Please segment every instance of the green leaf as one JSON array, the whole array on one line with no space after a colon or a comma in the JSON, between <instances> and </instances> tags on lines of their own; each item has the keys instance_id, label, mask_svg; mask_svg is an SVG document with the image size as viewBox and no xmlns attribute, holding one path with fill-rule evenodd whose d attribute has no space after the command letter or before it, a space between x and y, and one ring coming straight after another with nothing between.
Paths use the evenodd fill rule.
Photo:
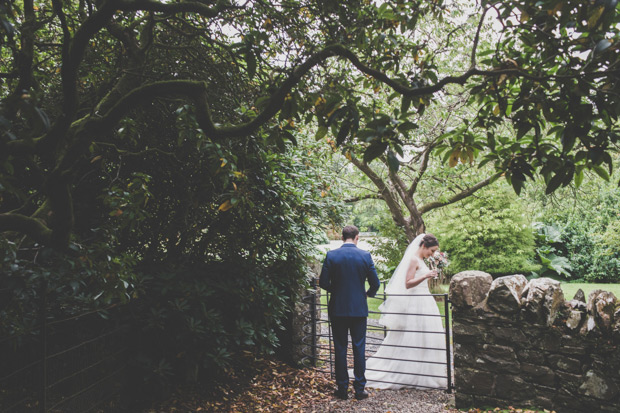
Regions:
<instances>
[{"instance_id":1,"label":"green leaf","mask_svg":"<svg viewBox=\"0 0 620 413\"><path fill-rule=\"evenodd\" d=\"M478 163L478 167L479 169L481 168L488 163L494 159L490 157L484 157L481 162Z\"/></svg>"},{"instance_id":2,"label":"green leaf","mask_svg":"<svg viewBox=\"0 0 620 413\"><path fill-rule=\"evenodd\" d=\"M521 191L524 186L524 180L517 178L516 178L513 176L510 180L510 182L516 194L519 195Z\"/></svg>"},{"instance_id":3,"label":"green leaf","mask_svg":"<svg viewBox=\"0 0 620 413\"><path fill-rule=\"evenodd\" d=\"M583 171L583 167L577 167L576 170L574 181L576 189L577 187L578 189L581 185L583 181L584 175Z\"/></svg>"},{"instance_id":4,"label":"green leaf","mask_svg":"<svg viewBox=\"0 0 620 413\"><path fill-rule=\"evenodd\" d=\"M407 120L407 121L402 122L397 128L398 131L402 133L404 133L410 130L417 129L418 127L418 125L417 125L412 122Z\"/></svg>"},{"instance_id":5,"label":"green leaf","mask_svg":"<svg viewBox=\"0 0 620 413\"><path fill-rule=\"evenodd\" d=\"M426 106L425 104L421 104L418 108L418 113L421 117L424 114Z\"/></svg>"},{"instance_id":6,"label":"green leaf","mask_svg":"<svg viewBox=\"0 0 620 413\"><path fill-rule=\"evenodd\" d=\"M318 140L322 139L327 133L328 131L328 127L324 125L320 126L319 127L315 135L315 139Z\"/></svg>"},{"instance_id":7,"label":"green leaf","mask_svg":"<svg viewBox=\"0 0 620 413\"><path fill-rule=\"evenodd\" d=\"M261 109L265 107L271 98L271 96L261 96L254 102L254 106L256 106L256 108Z\"/></svg>"},{"instance_id":8,"label":"green leaf","mask_svg":"<svg viewBox=\"0 0 620 413\"><path fill-rule=\"evenodd\" d=\"M611 46L611 42L610 41L606 39L603 39L599 41L595 47L594 52L595 53L599 53L605 50Z\"/></svg>"},{"instance_id":9,"label":"green leaf","mask_svg":"<svg viewBox=\"0 0 620 413\"><path fill-rule=\"evenodd\" d=\"M284 130L283 129L282 133L286 139L290 140L293 144L293 145L297 146L298 144L296 139L294 135L288 131Z\"/></svg>"},{"instance_id":10,"label":"green leaf","mask_svg":"<svg viewBox=\"0 0 620 413\"><path fill-rule=\"evenodd\" d=\"M249 79L253 78L256 72L257 63L256 61L256 57L253 51L250 47L247 47L244 55L246 63L246 68Z\"/></svg>"},{"instance_id":11,"label":"green leaf","mask_svg":"<svg viewBox=\"0 0 620 413\"><path fill-rule=\"evenodd\" d=\"M337 119L348 111L348 108L346 107L341 107L336 110L328 117L327 121L327 125L331 125L333 121Z\"/></svg>"},{"instance_id":12,"label":"green leaf","mask_svg":"<svg viewBox=\"0 0 620 413\"><path fill-rule=\"evenodd\" d=\"M341 127L336 138L336 145L339 146L345 141L351 129L351 124L349 120L346 120L342 122Z\"/></svg>"},{"instance_id":13,"label":"green leaf","mask_svg":"<svg viewBox=\"0 0 620 413\"><path fill-rule=\"evenodd\" d=\"M600 165L594 165L592 168L594 171L596 173L602 178L606 181L609 181L610 177L609 174L605 168L604 168Z\"/></svg>"},{"instance_id":14,"label":"green leaf","mask_svg":"<svg viewBox=\"0 0 620 413\"><path fill-rule=\"evenodd\" d=\"M576 140L576 137L574 129L570 127L569 127L565 129L564 130L562 134L561 140L563 147L563 152L566 153L570 152L573 148Z\"/></svg>"},{"instance_id":15,"label":"green leaf","mask_svg":"<svg viewBox=\"0 0 620 413\"><path fill-rule=\"evenodd\" d=\"M400 163L394 152L390 149L387 153L388 166L392 172L396 172L399 170L400 164Z\"/></svg>"},{"instance_id":16,"label":"green leaf","mask_svg":"<svg viewBox=\"0 0 620 413\"><path fill-rule=\"evenodd\" d=\"M528 122L519 122L517 125L517 135L516 139L518 140L522 138L533 126Z\"/></svg>"},{"instance_id":17,"label":"green leaf","mask_svg":"<svg viewBox=\"0 0 620 413\"><path fill-rule=\"evenodd\" d=\"M495 137L493 133L489 132L487 134L487 144L491 151L495 151L496 145Z\"/></svg>"},{"instance_id":18,"label":"green leaf","mask_svg":"<svg viewBox=\"0 0 620 413\"><path fill-rule=\"evenodd\" d=\"M48 117L46 113L41 109L37 107L35 107L35 113L37 114L39 121L43 127L45 131L49 130L50 126L50 122Z\"/></svg>"},{"instance_id":19,"label":"green leaf","mask_svg":"<svg viewBox=\"0 0 620 413\"><path fill-rule=\"evenodd\" d=\"M433 83L437 83L438 80L437 75L434 71L427 71L425 74L426 77Z\"/></svg>"},{"instance_id":20,"label":"green leaf","mask_svg":"<svg viewBox=\"0 0 620 413\"><path fill-rule=\"evenodd\" d=\"M564 126L560 125L557 125L548 130L547 135L548 136L552 136L550 135L556 134L556 136L561 136L561 134L564 130Z\"/></svg>"},{"instance_id":21,"label":"green leaf","mask_svg":"<svg viewBox=\"0 0 620 413\"><path fill-rule=\"evenodd\" d=\"M388 145L387 142L382 141L378 140L372 143L366 150L364 153L363 159L365 163L369 163L378 157L383 154Z\"/></svg>"},{"instance_id":22,"label":"green leaf","mask_svg":"<svg viewBox=\"0 0 620 413\"><path fill-rule=\"evenodd\" d=\"M561 169L549 180L545 193L548 195L554 192L562 183L566 175L565 170Z\"/></svg>"},{"instance_id":23,"label":"green leaf","mask_svg":"<svg viewBox=\"0 0 620 413\"><path fill-rule=\"evenodd\" d=\"M325 113L323 114L328 114L332 112L342 100L342 96L338 95L332 95L327 97L325 104L321 106L317 113L320 114Z\"/></svg>"}]
</instances>

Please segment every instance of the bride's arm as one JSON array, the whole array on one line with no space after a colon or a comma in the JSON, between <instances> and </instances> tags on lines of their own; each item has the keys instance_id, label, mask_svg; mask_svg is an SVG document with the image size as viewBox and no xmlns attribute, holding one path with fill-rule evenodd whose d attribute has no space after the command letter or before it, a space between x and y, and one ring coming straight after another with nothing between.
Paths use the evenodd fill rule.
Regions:
<instances>
[{"instance_id":1,"label":"bride's arm","mask_svg":"<svg viewBox=\"0 0 620 413\"><path fill-rule=\"evenodd\" d=\"M434 270L427 273L426 274L416 278L415 275L419 265L419 262L417 258L411 260L407 273L405 284L406 288L409 289L414 287L418 285L426 279L434 277L436 275L436 271Z\"/></svg>"}]
</instances>

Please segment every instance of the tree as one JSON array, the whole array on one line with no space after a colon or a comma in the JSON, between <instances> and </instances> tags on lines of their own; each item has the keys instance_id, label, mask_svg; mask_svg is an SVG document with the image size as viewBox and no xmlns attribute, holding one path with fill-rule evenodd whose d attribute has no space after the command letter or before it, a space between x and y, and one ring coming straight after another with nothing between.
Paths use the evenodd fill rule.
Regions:
<instances>
[{"instance_id":1,"label":"tree","mask_svg":"<svg viewBox=\"0 0 620 413\"><path fill-rule=\"evenodd\" d=\"M403 107L423 111L438 93L453 85L466 85L479 109L476 121L450 134L451 155L474 154L477 144L486 148L482 162L492 162L517 191L536 171L546 178L549 192L574 180L578 184L586 167L607 178L605 166L611 167L609 153L617 142L617 48L613 42L618 18L614 1L485 2L473 9L482 25L491 14L500 26L494 47L482 49L478 34L472 39L469 68L438 77L431 45L409 37L426 15L442 21L455 5L445 2L351 2L299 1L230 3L225 1L166 3L150 0L109 0L72 4L26 1L21 7L5 3L3 18L3 53L9 56L5 77L2 126L3 202L0 229L26 235L35 241L59 247L66 246L74 229L74 191L77 164L91 156L93 142L105 142L132 110L152 111L153 103L173 97L191 104L201 138L217 142L239 139L267 127L277 142L294 138L295 122L318 122L319 137L331 126L338 145L353 143L365 147L365 164L384 154L390 159L403 148L395 130L405 128L409 111L405 110L378 135L359 136L358 132L385 114L375 112L371 103L362 101L351 86L359 80L344 74L361 73L369 85L390 88L403 100ZM175 71L172 63L166 76L151 78L144 74L157 47L186 49L186 45L158 44L158 35L170 31L209 47L208 57L236 73L237 79L253 83L256 93L252 103L238 102L235 112L217 113L216 99L208 93L217 77ZM504 134L500 128L504 119L510 120L517 134ZM141 137L139 147L146 150L150 140ZM189 51L185 57L200 58Z\"/></svg>"},{"instance_id":2,"label":"tree","mask_svg":"<svg viewBox=\"0 0 620 413\"><path fill-rule=\"evenodd\" d=\"M538 266L533 264L535 242L532 228L521 199L516 196L512 190L504 185L488 190L482 196L472 197L459 203L457 208L451 208L447 211L443 211L432 218L436 234L441 242L441 248L450 253L450 265L448 269L452 274L468 270L479 270L487 272L495 276L519 273L529 276L532 271L538 270Z\"/></svg>"},{"instance_id":3,"label":"tree","mask_svg":"<svg viewBox=\"0 0 620 413\"><path fill-rule=\"evenodd\" d=\"M4 14L3 63L2 147L0 155L2 270L0 274L0 289L13 298L2 311L8 318L2 334L12 334L35 322L40 294L47 295L50 314L58 318L132 299L137 362L144 367L142 376L159 383L178 377L196 378L205 369L212 380L229 365L240 348L271 352L276 348L292 304L305 281L306 254L310 252L317 223L334 210L321 195L321 179L305 149L283 141L284 132L272 118L231 138L207 137L198 120L207 117L215 124L241 123L257 114L251 103L260 97L262 82L253 82L236 51L248 49L234 44L210 17L221 14L221 25L240 18L251 27L253 15L233 5L206 5L202 3L86 2L26 2L25 6L6 5ZM197 107L191 97L211 105ZM28 89L19 82L30 74ZM20 65L30 49L32 59Z\"/></svg>"},{"instance_id":4,"label":"tree","mask_svg":"<svg viewBox=\"0 0 620 413\"><path fill-rule=\"evenodd\" d=\"M500 76L473 77L462 83L469 92L469 110L476 109L474 116L461 118L461 124L444 134L436 132L424 141L424 117L431 99L418 101L417 113L406 113L412 102L404 94L401 108L390 107L391 117L381 111L356 135L355 144L342 150L355 166L370 178L378 191L352 197L352 201L368 198L384 199L396 224L404 230L409 240L424 230L423 213L465 198L503 174L519 194L527 177L533 178L538 171L545 181L548 194L574 180L576 187L581 184L586 168L608 180L613 164L610 152L616 151L617 132L614 120L617 102L612 103L610 88L617 73L606 69L613 64L614 55L598 56L612 44L600 37L615 14L604 1L590 7L575 3L568 5L563 2L540 2L535 5L504 3L487 2L476 12L478 24L470 26L469 37L466 24L448 24L449 29L434 30L430 40L415 34L431 23L427 21L412 31L415 47L429 58L416 70L422 81L448 77L455 69L468 74L476 68L478 56L485 57L480 63L493 66ZM477 160L482 178L452 190L452 195L432 202L433 198L414 196L434 155L440 155L450 167ZM587 92L575 92L580 74L587 73L586 77L597 81L600 87ZM469 56L457 53L459 42L451 39L457 32L470 41ZM453 107L444 94L433 101L435 110L452 111ZM449 22L464 21L452 4L450 17L443 17ZM415 148L407 163L398 157L407 146ZM363 161L354 155L361 142L366 151ZM412 177L398 171L403 166L416 172ZM383 163L373 168L369 160L376 156ZM491 14L498 17L490 28L487 18ZM588 17L587 23L577 22L575 16ZM490 161L496 172L488 172L485 166ZM447 48L450 59L441 59ZM534 84L537 98L531 97ZM498 34L495 40L488 34ZM571 99L561 99L566 93ZM583 52L590 52L586 60ZM419 61L417 53L413 60Z\"/></svg>"}]
</instances>

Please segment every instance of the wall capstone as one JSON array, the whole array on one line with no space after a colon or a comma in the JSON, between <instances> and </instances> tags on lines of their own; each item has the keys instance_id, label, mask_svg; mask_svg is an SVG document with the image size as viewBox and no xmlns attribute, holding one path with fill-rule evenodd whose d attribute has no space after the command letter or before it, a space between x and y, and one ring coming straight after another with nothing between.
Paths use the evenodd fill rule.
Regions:
<instances>
[{"instance_id":1,"label":"wall capstone","mask_svg":"<svg viewBox=\"0 0 620 413\"><path fill-rule=\"evenodd\" d=\"M524 275L515 275L500 277L493 281L489 290L487 302L488 306L501 313L515 313L519 311L521 306L521 295L527 284L527 280Z\"/></svg>"},{"instance_id":2,"label":"wall capstone","mask_svg":"<svg viewBox=\"0 0 620 413\"><path fill-rule=\"evenodd\" d=\"M575 294L573 298L573 300L575 300L580 301L585 303L586 300L584 291L580 288L579 288Z\"/></svg>"},{"instance_id":3,"label":"wall capstone","mask_svg":"<svg viewBox=\"0 0 620 413\"><path fill-rule=\"evenodd\" d=\"M575 310L568 310L570 311L568 317L566 321L566 326L572 330L574 330L578 329L582 322L584 318L584 316L583 312Z\"/></svg>"},{"instance_id":4,"label":"wall capstone","mask_svg":"<svg viewBox=\"0 0 620 413\"><path fill-rule=\"evenodd\" d=\"M480 271L464 271L453 276L450 283L450 300L454 306L469 308L476 306L484 300L488 292L493 280L490 274Z\"/></svg>"},{"instance_id":5,"label":"wall capstone","mask_svg":"<svg viewBox=\"0 0 620 413\"><path fill-rule=\"evenodd\" d=\"M588 299L587 309L590 314L593 314L595 323L600 329L606 333L611 331L613 316L615 309L617 299L613 293L600 290L594 290L589 294Z\"/></svg>"},{"instance_id":6,"label":"wall capstone","mask_svg":"<svg viewBox=\"0 0 620 413\"><path fill-rule=\"evenodd\" d=\"M559 281L547 278L532 279L524 289L522 294L523 310L525 318L536 323L545 324L549 326L553 324L558 312L564 302L564 298Z\"/></svg>"}]
</instances>

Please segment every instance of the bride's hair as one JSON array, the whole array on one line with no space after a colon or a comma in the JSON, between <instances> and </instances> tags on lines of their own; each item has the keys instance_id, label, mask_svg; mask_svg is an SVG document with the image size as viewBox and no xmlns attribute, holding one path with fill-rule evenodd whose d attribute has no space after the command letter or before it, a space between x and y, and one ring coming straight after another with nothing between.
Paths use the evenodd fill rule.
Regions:
<instances>
[{"instance_id":1,"label":"bride's hair","mask_svg":"<svg viewBox=\"0 0 620 413\"><path fill-rule=\"evenodd\" d=\"M428 248L439 245L439 243L437 239L433 234L427 233L422 239L422 240L419 246Z\"/></svg>"}]
</instances>

